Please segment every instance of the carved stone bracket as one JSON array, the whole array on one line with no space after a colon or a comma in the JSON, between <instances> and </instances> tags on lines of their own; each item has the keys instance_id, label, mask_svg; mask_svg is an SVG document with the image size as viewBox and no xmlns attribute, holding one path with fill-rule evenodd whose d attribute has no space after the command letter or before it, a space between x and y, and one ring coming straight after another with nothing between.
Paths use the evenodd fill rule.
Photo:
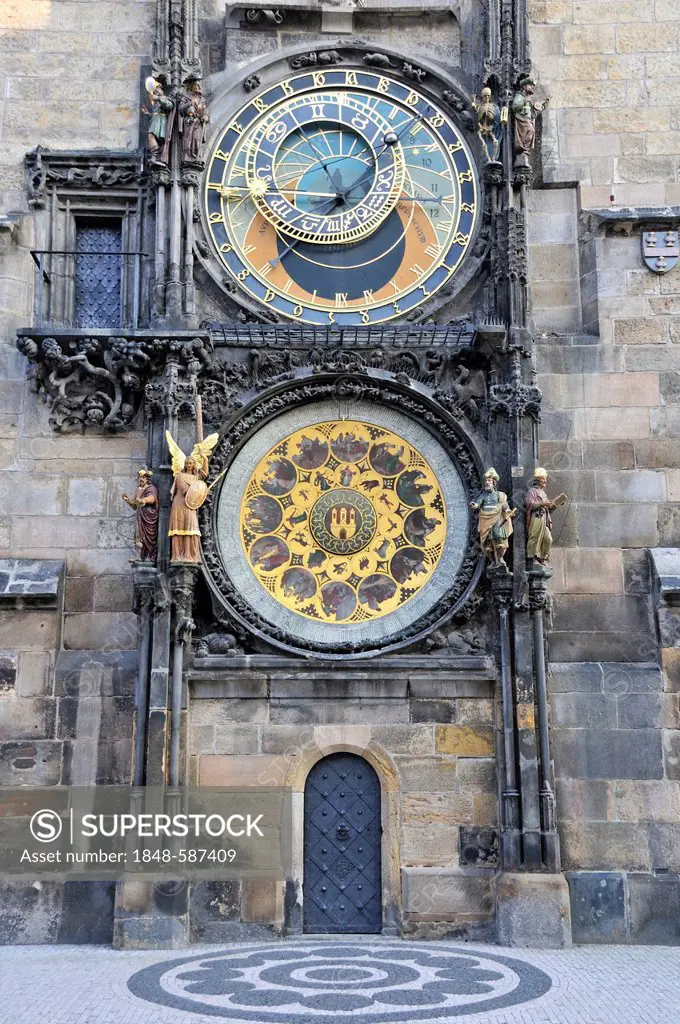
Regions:
<instances>
[{"instance_id":1,"label":"carved stone bracket","mask_svg":"<svg viewBox=\"0 0 680 1024\"><path fill-rule=\"evenodd\" d=\"M207 337L180 335L159 338L149 334L117 334L105 331L68 331L51 334L27 329L19 332L17 346L33 366L34 389L50 407L49 423L57 432L90 427L111 433L129 428L138 412L148 380L162 373L168 359L173 358L189 377L196 375L210 360L210 343ZM153 384L148 395L152 415L165 400L165 393L159 395L157 389L164 386Z\"/></svg>"},{"instance_id":2,"label":"carved stone bracket","mask_svg":"<svg viewBox=\"0 0 680 1024\"><path fill-rule=\"evenodd\" d=\"M175 615L175 639L181 643L187 643L190 639L195 628L195 624L192 617L194 590L200 567L198 564L178 564L171 564L168 573L169 584Z\"/></svg>"}]
</instances>

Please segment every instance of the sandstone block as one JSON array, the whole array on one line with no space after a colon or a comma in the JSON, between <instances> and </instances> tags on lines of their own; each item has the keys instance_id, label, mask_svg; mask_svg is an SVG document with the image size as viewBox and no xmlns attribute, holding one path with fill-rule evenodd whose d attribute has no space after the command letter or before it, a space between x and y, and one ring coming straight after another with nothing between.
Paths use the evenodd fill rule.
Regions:
<instances>
[{"instance_id":1,"label":"sandstone block","mask_svg":"<svg viewBox=\"0 0 680 1024\"><path fill-rule=\"evenodd\" d=\"M600 780L588 780L561 778L556 781L556 794L558 806L558 812L560 820L581 821L587 820L596 821L605 821L613 819L613 800L610 796L611 783Z\"/></svg>"},{"instance_id":2,"label":"sandstone block","mask_svg":"<svg viewBox=\"0 0 680 1024\"><path fill-rule=\"evenodd\" d=\"M631 823L617 822L595 823L591 822L563 822L561 829L562 851L565 870L601 870L650 871L651 865L647 831L645 827Z\"/></svg>"},{"instance_id":3,"label":"sandstone block","mask_svg":"<svg viewBox=\"0 0 680 1024\"><path fill-rule=\"evenodd\" d=\"M401 788L403 793L416 792L445 793L456 791L457 763L455 758L413 758L400 756L395 757L401 782Z\"/></svg>"},{"instance_id":4,"label":"sandstone block","mask_svg":"<svg viewBox=\"0 0 680 1024\"><path fill-rule=\"evenodd\" d=\"M274 755L233 755L202 755L199 762L199 784L205 786L218 786L241 788L275 788L283 785L287 773L288 758Z\"/></svg>"},{"instance_id":5,"label":"sandstone block","mask_svg":"<svg viewBox=\"0 0 680 1024\"><path fill-rule=\"evenodd\" d=\"M666 500L666 478L664 472L638 469L634 471L604 472L597 474L596 480L598 501L609 502L662 502Z\"/></svg>"},{"instance_id":6,"label":"sandstone block","mask_svg":"<svg viewBox=\"0 0 680 1024\"><path fill-rule=\"evenodd\" d=\"M266 725L261 728L262 753L269 754L284 754L294 757L299 755L305 747L315 746L314 741L314 731L312 726L301 727L297 726L273 725Z\"/></svg>"},{"instance_id":7,"label":"sandstone block","mask_svg":"<svg viewBox=\"0 0 680 1024\"><path fill-rule=\"evenodd\" d=\"M273 924L283 920L283 904L282 883L273 879L251 879L241 882L241 918L242 922Z\"/></svg>"},{"instance_id":8,"label":"sandstone block","mask_svg":"<svg viewBox=\"0 0 680 1024\"><path fill-rule=\"evenodd\" d=\"M371 736L373 741L381 744L390 754L432 754L434 750L434 743L433 726L425 724L413 724L405 725L395 724L397 725L373 726Z\"/></svg>"},{"instance_id":9,"label":"sandstone block","mask_svg":"<svg viewBox=\"0 0 680 1024\"><path fill-rule=\"evenodd\" d=\"M405 912L413 920L448 920L455 916L455 920L470 920L490 917L493 912L493 876L487 872L465 873L461 871L443 873L440 869L414 868L404 868L402 875L403 879Z\"/></svg>"},{"instance_id":10,"label":"sandstone block","mask_svg":"<svg viewBox=\"0 0 680 1024\"><path fill-rule=\"evenodd\" d=\"M614 815L617 820L635 822L659 821L664 822L680 822L680 789L676 782L664 780L652 782L627 781L619 780L612 784L614 803Z\"/></svg>"},{"instance_id":11,"label":"sandstone block","mask_svg":"<svg viewBox=\"0 0 680 1024\"><path fill-rule=\"evenodd\" d=\"M583 54L590 53L597 54L612 53L616 51L615 40L615 28L613 22L591 25L586 28L576 24L572 25L565 25L563 30L564 48L565 54Z\"/></svg>"},{"instance_id":12,"label":"sandstone block","mask_svg":"<svg viewBox=\"0 0 680 1024\"><path fill-rule=\"evenodd\" d=\"M431 824L424 825L420 823L416 825L403 825L401 835L401 852L402 864L406 866L446 866L457 867L459 855L459 829L451 825Z\"/></svg>"},{"instance_id":13,"label":"sandstone block","mask_svg":"<svg viewBox=\"0 0 680 1024\"><path fill-rule=\"evenodd\" d=\"M595 594L602 593L619 594L623 592L623 568L621 552L615 549L576 548L562 550L566 591L573 594Z\"/></svg>"},{"instance_id":14,"label":"sandstone block","mask_svg":"<svg viewBox=\"0 0 680 1024\"><path fill-rule=\"evenodd\" d=\"M616 27L616 50L621 53L635 53L672 52L677 51L678 43L678 25L671 22L665 23L623 24Z\"/></svg>"},{"instance_id":15,"label":"sandstone block","mask_svg":"<svg viewBox=\"0 0 680 1024\"><path fill-rule=\"evenodd\" d=\"M574 433L577 439L581 438L589 440L626 440L649 437L651 432L649 408L628 407L624 417L619 409L590 409L576 410L574 417Z\"/></svg>"},{"instance_id":16,"label":"sandstone block","mask_svg":"<svg viewBox=\"0 0 680 1024\"><path fill-rule=\"evenodd\" d=\"M214 739L212 752L216 754L232 755L249 754L260 754L260 741L261 727L256 725L239 724L233 725L222 724L214 726Z\"/></svg>"},{"instance_id":17,"label":"sandstone block","mask_svg":"<svg viewBox=\"0 0 680 1024\"><path fill-rule=\"evenodd\" d=\"M427 793L420 792L403 794L402 803L402 821L404 825L421 825L436 824L454 827L459 824L474 823L474 806L472 796L465 796L454 793Z\"/></svg>"},{"instance_id":18,"label":"sandstone block","mask_svg":"<svg viewBox=\"0 0 680 1024\"><path fill-rule=\"evenodd\" d=\"M493 756L495 747L493 729L489 728L463 725L435 725L435 748L438 753L453 754L459 757L468 757Z\"/></svg>"},{"instance_id":19,"label":"sandstone block","mask_svg":"<svg viewBox=\"0 0 680 1024\"><path fill-rule=\"evenodd\" d=\"M616 320L614 337L617 344L636 345L662 344L667 341L666 321L662 318L632 318Z\"/></svg>"}]
</instances>

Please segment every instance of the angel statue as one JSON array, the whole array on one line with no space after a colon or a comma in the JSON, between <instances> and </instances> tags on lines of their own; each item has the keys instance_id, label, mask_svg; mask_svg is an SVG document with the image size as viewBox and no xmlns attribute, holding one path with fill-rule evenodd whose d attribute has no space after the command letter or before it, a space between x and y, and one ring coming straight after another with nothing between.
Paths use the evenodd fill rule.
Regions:
<instances>
[{"instance_id":1,"label":"angel statue","mask_svg":"<svg viewBox=\"0 0 680 1024\"><path fill-rule=\"evenodd\" d=\"M200 562L200 533L197 511L205 501L209 491L205 478L208 473L208 460L219 439L219 435L215 433L197 441L187 458L168 431L166 431L166 439L171 455L172 469L174 480L171 491L172 500L168 533L171 539L171 563L183 562L196 563Z\"/></svg>"}]
</instances>

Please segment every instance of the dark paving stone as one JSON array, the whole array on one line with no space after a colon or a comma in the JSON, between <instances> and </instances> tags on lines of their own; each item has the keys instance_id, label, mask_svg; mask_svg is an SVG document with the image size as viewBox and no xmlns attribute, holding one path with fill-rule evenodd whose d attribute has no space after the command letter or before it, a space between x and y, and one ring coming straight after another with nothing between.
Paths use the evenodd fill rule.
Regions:
<instances>
[{"instance_id":1,"label":"dark paving stone","mask_svg":"<svg viewBox=\"0 0 680 1024\"><path fill-rule=\"evenodd\" d=\"M567 872L566 875L569 886L571 907L573 941L577 943L618 943L626 941L624 876L618 873L604 872Z\"/></svg>"}]
</instances>

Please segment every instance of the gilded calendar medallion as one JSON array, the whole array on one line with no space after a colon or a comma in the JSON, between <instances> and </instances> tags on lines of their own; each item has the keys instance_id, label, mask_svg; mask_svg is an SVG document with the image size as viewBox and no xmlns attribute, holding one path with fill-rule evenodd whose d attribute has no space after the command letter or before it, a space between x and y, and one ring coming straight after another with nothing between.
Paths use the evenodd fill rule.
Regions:
<instances>
[{"instance_id":1,"label":"gilded calendar medallion","mask_svg":"<svg viewBox=\"0 0 680 1024\"><path fill-rule=\"evenodd\" d=\"M431 466L414 444L392 430L358 419L315 423L286 435L263 456L246 485L240 509L241 542L248 564L262 587L287 609L318 622L357 624L382 617L408 604L430 580L440 561L446 536L447 514L442 488Z\"/></svg>"}]
</instances>

